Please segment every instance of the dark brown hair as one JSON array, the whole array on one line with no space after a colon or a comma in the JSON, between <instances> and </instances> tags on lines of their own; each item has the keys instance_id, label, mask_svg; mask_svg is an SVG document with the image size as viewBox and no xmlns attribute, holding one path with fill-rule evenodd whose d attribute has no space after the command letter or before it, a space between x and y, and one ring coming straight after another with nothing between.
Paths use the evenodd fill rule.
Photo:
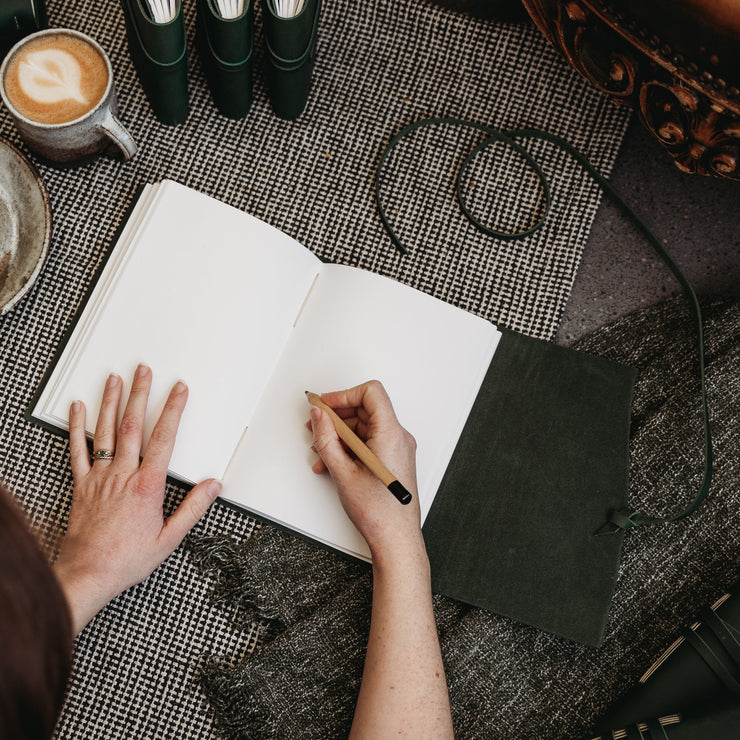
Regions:
<instances>
[{"instance_id":1,"label":"dark brown hair","mask_svg":"<svg viewBox=\"0 0 740 740\"><path fill-rule=\"evenodd\" d=\"M18 738L24 740L49 740L64 699L66 683L71 669L72 641L71 621L64 595L48 562L28 528L24 517L5 487L0 482L0 738Z\"/></svg>"}]
</instances>

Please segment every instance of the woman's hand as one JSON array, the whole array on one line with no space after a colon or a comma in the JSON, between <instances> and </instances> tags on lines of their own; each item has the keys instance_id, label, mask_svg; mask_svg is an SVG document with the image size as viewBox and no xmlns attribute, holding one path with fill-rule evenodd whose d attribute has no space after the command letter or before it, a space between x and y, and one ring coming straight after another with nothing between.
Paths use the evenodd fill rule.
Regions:
<instances>
[{"instance_id":1,"label":"woman's hand","mask_svg":"<svg viewBox=\"0 0 740 740\"><path fill-rule=\"evenodd\" d=\"M187 400L187 387L180 381L174 386L151 436L144 457L140 459L144 423L152 376L149 367L139 366L135 374L129 398L119 427L117 422L122 390L121 377L112 374L106 383L94 437L94 451L107 450L113 453L113 459L90 459L85 434L85 406L80 402L73 403L70 410L70 449L74 488L67 532L54 568L65 592L71 610L75 632L79 632L98 611L125 589L146 579L176 548L190 529L201 519L221 490L220 482L210 479L194 487L171 516L164 520L163 507L167 470L181 416Z\"/></svg>"},{"instance_id":2,"label":"woman's hand","mask_svg":"<svg viewBox=\"0 0 740 740\"><path fill-rule=\"evenodd\" d=\"M322 394L322 398L367 445L413 496L410 505L401 505L381 481L360 462L352 457L338 437L328 414L315 407L311 409L310 427L313 432L313 448L321 458L312 467L318 475L328 469L336 484L343 507L370 547L374 562L378 557L398 555L402 551L423 549L415 463L416 443L412 435L401 426L397 419L390 400L382 384L374 380L347 390Z\"/></svg>"},{"instance_id":3,"label":"woman's hand","mask_svg":"<svg viewBox=\"0 0 740 740\"><path fill-rule=\"evenodd\" d=\"M377 380L343 391L323 394L322 398L364 441L414 497L409 506L402 505L364 465L350 456L338 438L328 414L312 407L309 425L314 433L313 447L321 458L313 465L314 472L321 473L328 469L335 481L345 511L366 540L371 550L373 570L373 606L365 667L350 737L415 737L452 739L453 731L448 694L432 606L429 564L420 527L420 515L415 467L416 442L398 422L387 394Z\"/></svg>"}]
</instances>

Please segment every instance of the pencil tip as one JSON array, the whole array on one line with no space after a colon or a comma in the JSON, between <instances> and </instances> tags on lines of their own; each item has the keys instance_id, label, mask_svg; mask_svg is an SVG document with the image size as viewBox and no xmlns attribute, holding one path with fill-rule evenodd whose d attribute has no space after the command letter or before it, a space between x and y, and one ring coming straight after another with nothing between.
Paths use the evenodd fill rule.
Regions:
<instances>
[{"instance_id":1,"label":"pencil tip","mask_svg":"<svg viewBox=\"0 0 740 740\"><path fill-rule=\"evenodd\" d=\"M311 393L307 390L303 392L305 393L306 397L307 396Z\"/></svg>"}]
</instances>

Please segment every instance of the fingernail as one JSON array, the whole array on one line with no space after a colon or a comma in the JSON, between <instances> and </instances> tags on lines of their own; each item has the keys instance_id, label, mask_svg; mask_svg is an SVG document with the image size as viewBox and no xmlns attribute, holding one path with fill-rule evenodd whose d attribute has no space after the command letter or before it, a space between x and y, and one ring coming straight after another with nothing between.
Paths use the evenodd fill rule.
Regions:
<instances>
[{"instance_id":1,"label":"fingernail","mask_svg":"<svg viewBox=\"0 0 740 740\"><path fill-rule=\"evenodd\" d=\"M208 493L214 500L221 493L222 485L219 481L215 480L209 484L208 489Z\"/></svg>"},{"instance_id":2,"label":"fingernail","mask_svg":"<svg viewBox=\"0 0 740 740\"><path fill-rule=\"evenodd\" d=\"M173 389L173 393L175 394L179 394L183 393L187 390L187 386L183 381L179 381L174 385Z\"/></svg>"},{"instance_id":3,"label":"fingernail","mask_svg":"<svg viewBox=\"0 0 740 740\"><path fill-rule=\"evenodd\" d=\"M111 373L108 378L107 385L108 388L112 388L118 383L119 377L116 373Z\"/></svg>"},{"instance_id":4,"label":"fingernail","mask_svg":"<svg viewBox=\"0 0 740 740\"><path fill-rule=\"evenodd\" d=\"M71 405L71 413L75 414L79 412L80 408L80 402L78 401L74 401Z\"/></svg>"},{"instance_id":5,"label":"fingernail","mask_svg":"<svg viewBox=\"0 0 740 740\"><path fill-rule=\"evenodd\" d=\"M321 411L320 409L316 407L312 407L310 413L310 417L312 422L318 421L320 419L321 415Z\"/></svg>"},{"instance_id":6,"label":"fingernail","mask_svg":"<svg viewBox=\"0 0 740 740\"><path fill-rule=\"evenodd\" d=\"M143 364L140 364L137 368L136 373L137 374L135 374L137 378L141 378L142 377L148 373L150 369L147 365Z\"/></svg>"}]
</instances>

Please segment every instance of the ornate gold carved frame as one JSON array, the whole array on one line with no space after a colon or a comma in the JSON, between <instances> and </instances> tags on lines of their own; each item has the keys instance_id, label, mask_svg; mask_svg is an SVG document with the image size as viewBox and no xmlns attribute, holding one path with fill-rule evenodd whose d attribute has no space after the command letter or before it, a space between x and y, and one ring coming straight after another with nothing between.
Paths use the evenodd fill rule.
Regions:
<instances>
[{"instance_id":1,"label":"ornate gold carved frame","mask_svg":"<svg viewBox=\"0 0 740 740\"><path fill-rule=\"evenodd\" d=\"M618 103L633 107L643 123L670 153L678 167L685 172L712 175L740 181L740 90L675 51L659 37L604 0L523 0L524 5L541 31L579 73Z\"/></svg>"}]
</instances>

